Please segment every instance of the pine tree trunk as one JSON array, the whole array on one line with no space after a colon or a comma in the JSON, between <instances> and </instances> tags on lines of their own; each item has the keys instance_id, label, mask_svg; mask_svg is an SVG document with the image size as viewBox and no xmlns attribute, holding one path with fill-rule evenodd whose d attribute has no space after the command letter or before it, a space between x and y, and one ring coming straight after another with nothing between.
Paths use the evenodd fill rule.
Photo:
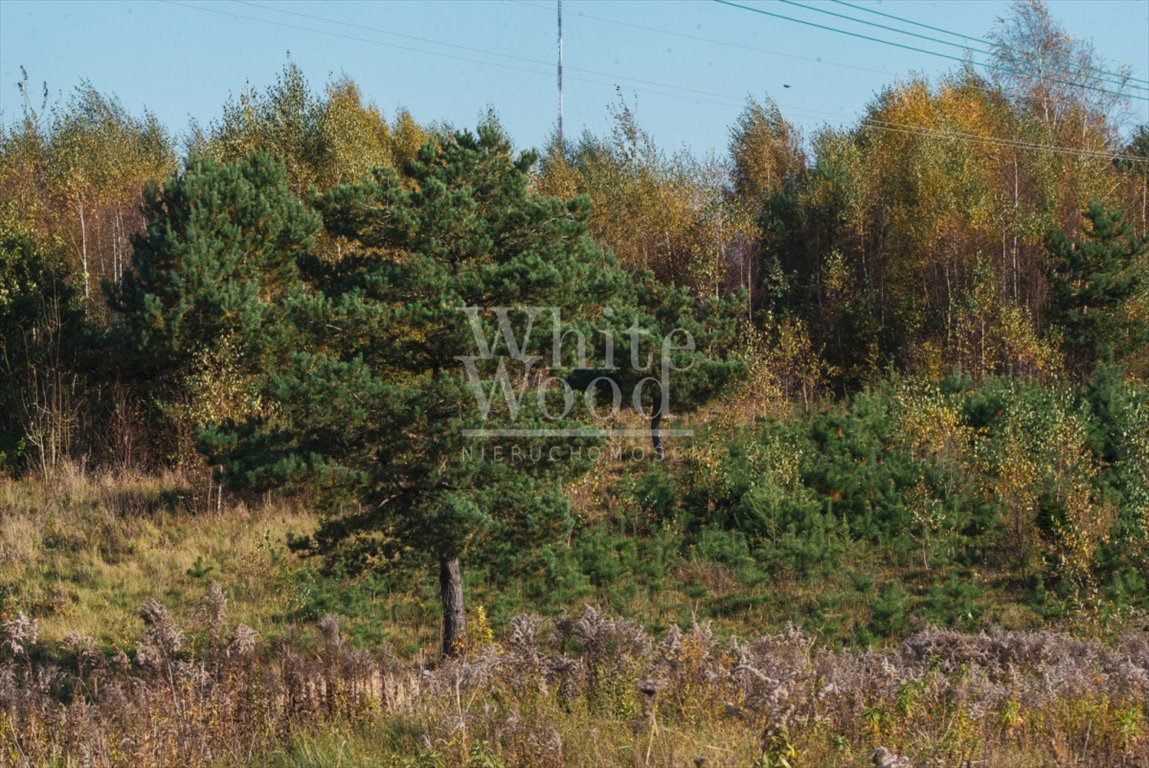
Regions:
<instances>
[{"instance_id":1,"label":"pine tree trunk","mask_svg":"<svg viewBox=\"0 0 1149 768\"><path fill-rule=\"evenodd\" d=\"M665 458L665 449L662 434L660 428L662 417L661 411L657 411L651 419L651 435L652 445L655 456L658 461L663 461Z\"/></svg>"},{"instance_id":2,"label":"pine tree trunk","mask_svg":"<svg viewBox=\"0 0 1149 768\"><path fill-rule=\"evenodd\" d=\"M443 613L442 653L444 658L456 656L460 648L466 626L460 561L458 556L449 558L445 557L440 560L440 591Z\"/></svg>"}]
</instances>

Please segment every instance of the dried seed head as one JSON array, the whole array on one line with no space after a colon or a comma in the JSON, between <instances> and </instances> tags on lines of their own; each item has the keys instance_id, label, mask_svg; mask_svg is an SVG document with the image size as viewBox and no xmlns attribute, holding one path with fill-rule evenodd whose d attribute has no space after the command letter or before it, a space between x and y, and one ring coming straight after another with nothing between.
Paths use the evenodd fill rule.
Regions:
<instances>
[{"instance_id":1,"label":"dried seed head","mask_svg":"<svg viewBox=\"0 0 1149 768\"><path fill-rule=\"evenodd\" d=\"M212 581L200 604L200 612L206 622L212 640L218 640L223 623L226 616L227 600L218 582Z\"/></svg>"},{"instance_id":2,"label":"dried seed head","mask_svg":"<svg viewBox=\"0 0 1149 768\"><path fill-rule=\"evenodd\" d=\"M322 617L318 623L318 628L324 639L325 644L330 647L338 647L341 643L340 629L338 619L334 616L329 614Z\"/></svg>"},{"instance_id":3,"label":"dried seed head","mask_svg":"<svg viewBox=\"0 0 1149 768\"><path fill-rule=\"evenodd\" d=\"M163 664L170 662L183 646L183 635L165 607L154 599L150 599L139 608L139 615L148 628L146 635L137 645L137 662L146 667L157 668Z\"/></svg>"},{"instance_id":4,"label":"dried seed head","mask_svg":"<svg viewBox=\"0 0 1149 768\"><path fill-rule=\"evenodd\" d=\"M258 633L253 629L241 623L233 629L229 637L227 647L227 657L240 659L250 657L255 649L258 637Z\"/></svg>"},{"instance_id":5,"label":"dried seed head","mask_svg":"<svg viewBox=\"0 0 1149 768\"><path fill-rule=\"evenodd\" d=\"M31 619L21 612L13 619L0 622L0 648L12 656L17 657L25 656L38 639L38 624L35 619Z\"/></svg>"},{"instance_id":6,"label":"dried seed head","mask_svg":"<svg viewBox=\"0 0 1149 768\"><path fill-rule=\"evenodd\" d=\"M96 643L91 637L78 633L69 633L63 640L63 644L66 650L75 657L78 665L82 668L91 668L97 666L104 658Z\"/></svg>"},{"instance_id":7,"label":"dried seed head","mask_svg":"<svg viewBox=\"0 0 1149 768\"><path fill-rule=\"evenodd\" d=\"M667 690L668 684L666 681L654 679L646 679L638 682L637 689L646 696L653 696L662 691Z\"/></svg>"}]
</instances>

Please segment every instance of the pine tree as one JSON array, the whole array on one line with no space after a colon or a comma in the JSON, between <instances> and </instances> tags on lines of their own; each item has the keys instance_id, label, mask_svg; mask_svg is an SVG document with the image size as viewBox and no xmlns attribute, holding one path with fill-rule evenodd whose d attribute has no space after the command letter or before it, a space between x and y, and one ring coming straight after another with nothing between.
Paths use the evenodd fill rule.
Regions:
<instances>
[{"instance_id":1,"label":"pine tree","mask_svg":"<svg viewBox=\"0 0 1149 768\"><path fill-rule=\"evenodd\" d=\"M1064 329L1066 349L1073 367L1084 376L1090 376L1099 363L1123 362L1143 356L1149 343L1149 318L1134 303L1144 300L1149 287L1145 261L1149 253L1149 237L1135 237L1120 212L1111 211L1098 202L1093 202L1084 214L1087 221L1085 237L1075 243L1058 230L1046 239L1049 256L1050 306L1052 319Z\"/></svg>"},{"instance_id":2,"label":"pine tree","mask_svg":"<svg viewBox=\"0 0 1149 768\"><path fill-rule=\"evenodd\" d=\"M320 225L318 215L306 209L289 188L283 166L265 154L257 153L242 161L223 165L209 159L199 160L161 186L150 184L145 199L146 231L133 240L132 270L112 296L118 330L125 335L136 358L131 362L153 375L163 377L186 371L197 351L230 338L242 341L245 355L256 356L264 333L275 326L268 317L279 310L279 300L296 281L296 259L308 250Z\"/></svg>"},{"instance_id":3,"label":"pine tree","mask_svg":"<svg viewBox=\"0 0 1149 768\"><path fill-rule=\"evenodd\" d=\"M372 182L333 189L317 200L329 234L345 237L355 246L334 264L304 259L305 292L288 301L285 363L268 376L265 395L274 405L269 414L226 423L204 433L201 444L213 463L223 464L227 482L246 489L307 488L324 500L328 515L309 543L336 568L357 569L424 562L439 568L443 613L443 654L456 653L465 629L461 565L468 553L492 541L530 543L563 535L572 523L559 481L588 464L567 449L587 443L582 437L492 437L487 430L562 429L580 423L576 413L558 419L568 398L560 376L576 363L573 346L554 360L549 315L561 311L564 328L588 329L622 285L622 276L587 234L588 203L527 193L532 153L515 157L499 129L487 124L477 131L432 138L402 172L378 168ZM491 382L500 369L507 373L520 399L505 400ZM509 460L516 447L525 461ZM479 404L489 394L489 410Z\"/></svg>"},{"instance_id":4,"label":"pine tree","mask_svg":"<svg viewBox=\"0 0 1149 768\"><path fill-rule=\"evenodd\" d=\"M108 290L113 311L113 351L106 376L137 392L137 400L156 410L148 415L163 451L181 460L193 454L194 433L202 424L254 408L254 379L269 367L268 356L284 348L274 340L287 291L298 287L297 259L311 248L321 220L292 193L283 165L260 152L242 161L223 165L209 159L193 161L185 171L170 178L162 187L152 184L145 195L146 230L133 239L132 267L120 286Z\"/></svg>"}]
</instances>

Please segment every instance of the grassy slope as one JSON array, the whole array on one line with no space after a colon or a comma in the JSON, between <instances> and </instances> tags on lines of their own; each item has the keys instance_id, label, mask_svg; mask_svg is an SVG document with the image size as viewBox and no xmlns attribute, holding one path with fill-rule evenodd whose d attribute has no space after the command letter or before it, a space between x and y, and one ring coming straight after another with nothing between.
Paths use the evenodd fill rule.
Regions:
<instances>
[{"instance_id":1,"label":"grassy slope","mask_svg":"<svg viewBox=\"0 0 1149 768\"><path fill-rule=\"evenodd\" d=\"M277 502L249 506L225 497L223 510L209 509L185 478L173 473L155 477L87 478L75 472L50 481L8 481L0 486L0 613L23 612L39 620L42 639L53 643L74 632L91 636L106 648L130 648L141 627L136 610L148 598L157 598L177 616L190 618L211 580L219 582L228 596L232 617L272 639L296 623L309 624L328 612L339 616L352 643L369 648L383 641L404 657L432 654L437 646L438 612L433 575L421 572L391 579L370 574L351 582L322 575L318 563L304 560L286 548L287 535L308 532L316 517L298 505ZM848 579L812 576L767 581L759 568L678 544L673 531L628 534L644 522L622 518L606 523L613 496L605 489L618 481L619 467L574 490L582 521L572 543L582 570L569 578L552 574L550 584L528 570L511 577L476 562L468 572L470 611L483 606L497 632L521 610L543 614L576 613L588 601L618 615L634 617L656 632L673 623L688 625L693 617L713 619L719 632L753 636L793 620L827 641L850 640L848 631L825 636L826 627L861 626L872 620L883 582L904 582L911 607L941 577L936 573L891 569L868 553L844 555L855 563ZM985 620L1025 629L1040 622L1005 578L985 583L979 600Z\"/></svg>"},{"instance_id":2,"label":"grassy slope","mask_svg":"<svg viewBox=\"0 0 1149 768\"><path fill-rule=\"evenodd\" d=\"M222 513L199 511L191 487L177 475L118 479L90 479L73 473L45 482L33 480L0 484L0 593L5 611L23 611L39 619L42 639L56 641L73 631L86 634L106 645L122 645L139 635L138 608L147 598L155 597L179 614L194 607L211 579L219 580L231 598L236 620L267 630L281 623L290 611L291 592L281 588L286 575L297 565L283 547L286 532L306 530L313 522L307 514L286 504L251 510L241 505L229 505Z\"/></svg>"}]
</instances>

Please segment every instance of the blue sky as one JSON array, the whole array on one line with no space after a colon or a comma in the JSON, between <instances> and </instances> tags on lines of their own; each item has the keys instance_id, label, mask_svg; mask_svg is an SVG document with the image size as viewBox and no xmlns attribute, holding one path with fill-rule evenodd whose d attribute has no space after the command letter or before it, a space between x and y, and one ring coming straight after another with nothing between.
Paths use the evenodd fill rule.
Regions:
<instances>
[{"instance_id":1,"label":"blue sky","mask_svg":"<svg viewBox=\"0 0 1149 768\"><path fill-rule=\"evenodd\" d=\"M103 91L115 93L133 113L149 108L178 136L193 118L205 124L217 118L226 99L249 84L261 89L272 82L290 54L317 90L331 77L350 75L389 118L402 105L422 121L444 121L457 126L472 125L492 106L519 146L540 146L556 122L554 0L439 2L285 2L281 0L144 2L34 2L0 1L0 110L5 123L19 116L19 66L25 66L35 93L44 81L57 99L85 77ZM747 96L774 96L786 117L808 132L825 123L850 125L882 86L915 72L933 79L957 66L956 62L707 1L654 2L564 0L565 118L567 134L607 131L616 86L662 147L724 152L729 130ZM1128 65L1135 76L1149 81L1149 0L1054 0L1050 9L1072 36L1091 40L1107 66ZM854 0L856 5L976 37L983 37L1010 6L993 0ZM761 10L959 56L962 50L873 28L773 0L738 0ZM944 36L839 4L810 0L804 4L937 37ZM1124 125L1149 121L1149 101L1134 101Z\"/></svg>"}]
</instances>

